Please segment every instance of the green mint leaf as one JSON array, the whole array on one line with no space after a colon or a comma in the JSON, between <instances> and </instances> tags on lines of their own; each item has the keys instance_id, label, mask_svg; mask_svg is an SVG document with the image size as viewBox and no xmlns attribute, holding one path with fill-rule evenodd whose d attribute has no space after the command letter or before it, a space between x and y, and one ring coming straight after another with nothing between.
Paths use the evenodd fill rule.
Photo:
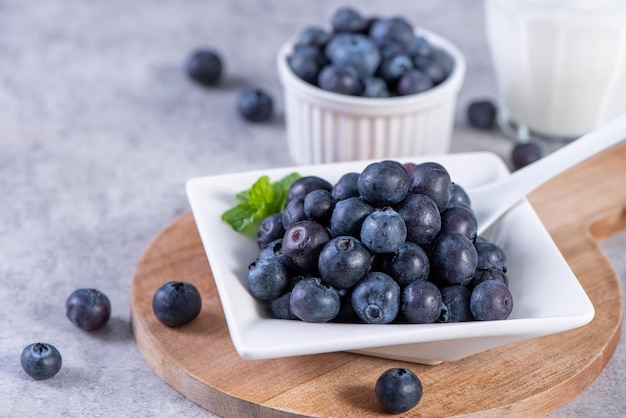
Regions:
<instances>
[{"instance_id":1,"label":"green mint leaf","mask_svg":"<svg viewBox=\"0 0 626 418\"><path fill-rule=\"evenodd\" d=\"M222 214L221 219L228 223L235 230L239 232L243 231L248 225L252 224L255 220L257 209L246 203L241 203L226 211Z\"/></svg>"}]
</instances>

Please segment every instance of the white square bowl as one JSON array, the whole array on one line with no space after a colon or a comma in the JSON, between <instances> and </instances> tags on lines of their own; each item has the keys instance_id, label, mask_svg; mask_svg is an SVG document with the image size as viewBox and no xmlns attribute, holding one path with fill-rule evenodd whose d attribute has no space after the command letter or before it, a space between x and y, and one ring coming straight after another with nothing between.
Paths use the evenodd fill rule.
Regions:
<instances>
[{"instance_id":1,"label":"white square bowl","mask_svg":"<svg viewBox=\"0 0 626 418\"><path fill-rule=\"evenodd\" d=\"M195 178L187 181L186 190L197 227L211 267L233 344L241 357L248 359L263 359L341 351L346 351L425 364L433 364L460 359L498 346L581 327L593 320L595 311L587 295L529 203L524 200L508 212L483 235L503 247L507 257L509 285L514 301L514 310L508 320L425 324L387 324L383 325L332 323L313 323L276 319L267 316L261 306L246 288L248 266L256 257L258 250L255 236L247 236L236 232L221 219L221 214L235 204L235 194L250 187L262 174L275 181L292 172L323 177L332 183L348 171L360 171L373 160L362 161L293 167ZM403 162L435 161L445 165L454 181L467 189L510 175L501 159L494 154L481 152L409 157L397 160Z\"/></svg>"}]
</instances>

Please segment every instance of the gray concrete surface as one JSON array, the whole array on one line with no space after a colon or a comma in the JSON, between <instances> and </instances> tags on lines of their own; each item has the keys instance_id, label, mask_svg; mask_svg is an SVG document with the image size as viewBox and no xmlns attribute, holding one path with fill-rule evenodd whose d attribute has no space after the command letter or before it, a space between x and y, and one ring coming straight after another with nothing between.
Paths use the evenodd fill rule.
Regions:
<instances>
[{"instance_id":1,"label":"gray concrete surface","mask_svg":"<svg viewBox=\"0 0 626 418\"><path fill-rule=\"evenodd\" d=\"M467 128L463 112L469 100L494 96L493 76L484 34L481 0L364 1L176 0L0 0L0 417L173 417L212 416L170 388L146 365L133 340L129 319L129 289L136 261L156 233L188 208L184 187L185 180L197 176L292 165L286 153L281 91L273 59L280 45L306 25L325 21L339 5L354 4L365 13L399 14L456 42L468 59L467 79L459 97L452 151L491 150L507 158L511 143L497 132L481 133ZM617 416L624 413L626 352L622 343L600 378L571 403L554 413L553 417ZM114 306L111 320L104 330L91 334L80 332L65 318L64 301L78 287L96 287L108 294ZM181 69L190 50L205 44L219 48L225 59L225 78L220 87L208 91L190 83ZM26 344L44 340L57 346L64 357L63 369L55 378L37 383L24 375L18 358ZM234 111L236 95L244 85L262 85L275 96L277 112L273 122L261 125L245 124ZM626 265L620 259L626 239L616 239L607 245L623 275Z\"/></svg>"}]
</instances>

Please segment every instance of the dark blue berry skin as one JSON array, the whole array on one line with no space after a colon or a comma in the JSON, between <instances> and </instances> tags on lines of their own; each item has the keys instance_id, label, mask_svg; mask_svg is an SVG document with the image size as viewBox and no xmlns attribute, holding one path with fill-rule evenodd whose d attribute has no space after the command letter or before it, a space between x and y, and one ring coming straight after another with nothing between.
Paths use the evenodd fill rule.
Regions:
<instances>
[{"instance_id":1,"label":"dark blue berry skin","mask_svg":"<svg viewBox=\"0 0 626 418\"><path fill-rule=\"evenodd\" d=\"M186 72L191 79L203 86L213 86L217 84L221 76L223 68L222 61L219 55L215 50L209 49L199 49L192 53L187 60L186 65Z\"/></svg>"},{"instance_id":2,"label":"dark blue berry skin","mask_svg":"<svg viewBox=\"0 0 626 418\"><path fill-rule=\"evenodd\" d=\"M468 237L473 242L477 235L477 220L473 211L467 207L459 206L457 207L449 207L441 213L441 220L442 224L440 232L458 232Z\"/></svg>"},{"instance_id":3,"label":"dark blue berry skin","mask_svg":"<svg viewBox=\"0 0 626 418\"><path fill-rule=\"evenodd\" d=\"M311 84L317 85L317 79L322 68L326 65L326 61L321 51L314 47L300 47L291 54L288 59L288 63L292 71L301 79Z\"/></svg>"},{"instance_id":4,"label":"dark blue berry skin","mask_svg":"<svg viewBox=\"0 0 626 418\"><path fill-rule=\"evenodd\" d=\"M447 286L440 288L442 297L442 301L446 308L445 322L463 322L472 321L473 317L470 308L470 302L471 290L465 286L457 285L452 286Z\"/></svg>"},{"instance_id":5,"label":"dark blue berry skin","mask_svg":"<svg viewBox=\"0 0 626 418\"><path fill-rule=\"evenodd\" d=\"M66 301L66 316L71 322L79 328L85 331L93 331L102 327L108 322L111 312L111 306L108 297L103 293L95 289L77 289L70 295Z\"/></svg>"},{"instance_id":6,"label":"dark blue berry skin","mask_svg":"<svg viewBox=\"0 0 626 418\"><path fill-rule=\"evenodd\" d=\"M351 197L337 202L330 220L330 228L333 236L349 235L360 238L361 227L365 218L371 214L375 210L374 207L363 200L359 197Z\"/></svg>"},{"instance_id":7,"label":"dark blue berry skin","mask_svg":"<svg viewBox=\"0 0 626 418\"><path fill-rule=\"evenodd\" d=\"M414 29L408 22L406 19L399 17L393 17L389 18L382 18L373 23L372 27L370 28L369 35L378 46L392 42L401 46L404 51L408 52L415 37Z\"/></svg>"},{"instance_id":8,"label":"dark blue berry skin","mask_svg":"<svg viewBox=\"0 0 626 418\"><path fill-rule=\"evenodd\" d=\"M331 192L333 197L338 201L346 199L350 197L358 197L359 195L357 184L360 173L356 172L350 172L341 176L339 180L334 184Z\"/></svg>"},{"instance_id":9,"label":"dark blue berry skin","mask_svg":"<svg viewBox=\"0 0 626 418\"><path fill-rule=\"evenodd\" d=\"M415 280L428 280L430 269L429 260L427 255L423 248L416 244L410 241L406 241L402 245L395 253L386 255L383 264L384 271L389 275L402 287L403 287Z\"/></svg>"},{"instance_id":10,"label":"dark blue berry skin","mask_svg":"<svg viewBox=\"0 0 626 418\"><path fill-rule=\"evenodd\" d=\"M283 226L281 213L277 213L268 216L261 222L257 231L257 242L259 249L261 249L268 245L271 242L281 238L284 234L285 230Z\"/></svg>"},{"instance_id":11,"label":"dark blue berry skin","mask_svg":"<svg viewBox=\"0 0 626 418\"><path fill-rule=\"evenodd\" d=\"M405 73L398 81L396 89L398 95L403 96L411 95L421 93L430 89L434 86L433 82L429 76L424 72L419 70L414 69Z\"/></svg>"},{"instance_id":12,"label":"dark blue berry skin","mask_svg":"<svg viewBox=\"0 0 626 418\"><path fill-rule=\"evenodd\" d=\"M161 286L155 293L153 297L152 304L153 311L158 320L169 327L175 327L183 325L191 321L199 315L202 303L200 294L196 287L191 283L180 281L171 281Z\"/></svg>"},{"instance_id":13,"label":"dark blue berry skin","mask_svg":"<svg viewBox=\"0 0 626 418\"><path fill-rule=\"evenodd\" d=\"M477 237L474 243L478 256L477 269L497 269L507 272L507 264L506 255L503 249L496 244L482 237Z\"/></svg>"},{"instance_id":14,"label":"dark blue berry skin","mask_svg":"<svg viewBox=\"0 0 626 418\"><path fill-rule=\"evenodd\" d=\"M297 198L304 199L309 192L318 189L322 189L330 191L334 188L330 182L317 176L303 176L294 181L289 188L287 192L286 199L287 202Z\"/></svg>"},{"instance_id":15,"label":"dark blue berry skin","mask_svg":"<svg viewBox=\"0 0 626 418\"><path fill-rule=\"evenodd\" d=\"M320 254L318 260L318 267L322 279L332 286L338 289L349 289L368 273L370 266L371 259L369 251L357 238L349 236L339 236L332 239L325 245Z\"/></svg>"},{"instance_id":16,"label":"dark blue berry skin","mask_svg":"<svg viewBox=\"0 0 626 418\"><path fill-rule=\"evenodd\" d=\"M60 352L53 345L46 343L33 343L24 348L21 355L21 365L23 369L29 376L35 380L43 380L48 379L56 375L62 367L62 358Z\"/></svg>"},{"instance_id":17,"label":"dark blue berry skin","mask_svg":"<svg viewBox=\"0 0 626 418\"><path fill-rule=\"evenodd\" d=\"M363 80L363 90L362 94L364 97L377 98L385 98L390 97L390 94L387 83L383 79L376 77L368 77Z\"/></svg>"},{"instance_id":18,"label":"dark blue berry skin","mask_svg":"<svg viewBox=\"0 0 626 418\"><path fill-rule=\"evenodd\" d=\"M352 292L351 298L353 309L362 321L369 324L384 324L392 322L398 315L400 300L400 287L391 277L384 273L380 272L371 272L356 284Z\"/></svg>"},{"instance_id":19,"label":"dark blue berry skin","mask_svg":"<svg viewBox=\"0 0 626 418\"><path fill-rule=\"evenodd\" d=\"M530 141L532 142L525 142L516 144L513 149L511 156L514 169L516 170L526 166L542 158L543 154L543 150L540 145L536 142Z\"/></svg>"},{"instance_id":20,"label":"dark blue berry skin","mask_svg":"<svg viewBox=\"0 0 626 418\"><path fill-rule=\"evenodd\" d=\"M331 192L321 189L317 189L307 194L303 203L303 208L306 218L326 225L329 221L333 211L336 202Z\"/></svg>"},{"instance_id":21,"label":"dark blue berry skin","mask_svg":"<svg viewBox=\"0 0 626 418\"><path fill-rule=\"evenodd\" d=\"M471 240L464 235L456 232L446 232L438 235L433 242L430 255L431 269L431 280L439 285L467 285L473 278L478 260L478 256L475 247Z\"/></svg>"},{"instance_id":22,"label":"dark blue berry skin","mask_svg":"<svg viewBox=\"0 0 626 418\"><path fill-rule=\"evenodd\" d=\"M281 261L283 261L282 246L282 242L283 240L282 237L270 242L264 247L259 250L257 257L258 259L273 258L277 258Z\"/></svg>"},{"instance_id":23,"label":"dark blue berry skin","mask_svg":"<svg viewBox=\"0 0 626 418\"><path fill-rule=\"evenodd\" d=\"M291 292L288 292L270 301L269 305L270 311L275 318L280 319L296 320L299 319L291 310L290 303Z\"/></svg>"},{"instance_id":24,"label":"dark blue berry skin","mask_svg":"<svg viewBox=\"0 0 626 418\"><path fill-rule=\"evenodd\" d=\"M399 203L407 194L409 190L410 182L408 175L402 164L395 161L386 160L377 162L369 164L361 173L358 180L357 185L360 195L364 200L377 207L381 207L390 206Z\"/></svg>"},{"instance_id":25,"label":"dark blue berry skin","mask_svg":"<svg viewBox=\"0 0 626 418\"><path fill-rule=\"evenodd\" d=\"M467 109L467 116L469 124L473 127L480 129L490 129L494 127L497 113L495 105L490 100L480 100L478 101L474 101L470 103Z\"/></svg>"},{"instance_id":26,"label":"dark blue berry skin","mask_svg":"<svg viewBox=\"0 0 626 418\"><path fill-rule=\"evenodd\" d=\"M412 282L403 288L402 292L400 309L405 319L411 323L433 323L439 320L445 307L443 304L440 290L436 285L429 281L424 281L421 280Z\"/></svg>"},{"instance_id":27,"label":"dark blue berry skin","mask_svg":"<svg viewBox=\"0 0 626 418\"><path fill-rule=\"evenodd\" d=\"M281 214L281 222L285 230L297 222L308 219L304 210L304 199L299 197L286 202L287 203Z\"/></svg>"},{"instance_id":28,"label":"dark blue berry skin","mask_svg":"<svg viewBox=\"0 0 626 418\"><path fill-rule=\"evenodd\" d=\"M289 279L287 269L281 260L277 258L266 258L262 259L258 259L249 265L248 278L247 284L250 291L255 297L261 300L271 300L276 298L283 294L289 283Z\"/></svg>"},{"instance_id":29,"label":"dark blue berry skin","mask_svg":"<svg viewBox=\"0 0 626 418\"><path fill-rule=\"evenodd\" d=\"M322 249L332 238L330 232L322 225L314 221L305 220L296 223L287 228L283 238L282 249L284 260L286 266L304 274L313 272L317 272L318 262L319 255Z\"/></svg>"},{"instance_id":30,"label":"dark blue berry skin","mask_svg":"<svg viewBox=\"0 0 626 418\"><path fill-rule=\"evenodd\" d=\"M407 240L408 240L420 245L426 245L430 243L439 232L441 228L441 215L435 202L428 196L421 194L415 194L409 193L397 207L397 211L404 219L407 230Z\"/></svg>"},{"instance_id":31,"label":"dark blue berry skin","mask_svg":"<svg viewBox=\"0 0 626 418\"><path fill-rule=\"evenodd\" d=\"M330 35L327 30L321 27L315 26L311 26L304 29L300 34L296 42L295 47L297 48L301 46L312 46L322 50L330 39Z\"/></svg>"},{"instance_id":32,"label":"dark blue berry skin","mask_svg":"<svg viewBox=\"0 0 626 418\"><path fill-rule=\"evenodd\" d=\"M336 65L328 65L321 69L317 82L317 85L324 90L340 94L351 95L359 95L362 90L361 84L357 73L349 68L334 66Z\"/></svg>"},{"instance_id":33,"label":"dark blue berry skin","mask_svg":"<svg viewBox=\"0 0 626 418\"><path fill-rule=\"evenodd\" d=\"M319 323L333 320L339 313L341 303L339 292L319 278L315 277L307 277L299 281L295 284L291 293L290 302L291 311L299 318L303 321Z\"/></svg>"},{"instance_id":34,"label":"dark blue berry skin","mask_svg":"<svg viewBox=\"0 0 626 418\"><path fill-rule=\"evenodd\" d=\"M390 85L394 85L400 78L410 71L414 69L413 64L409 56L405 54L396 54L382 60L378 74L384 80Z\"/></svg>"},{"instance_id":35,"label":"dark blue berry skin","mask_svg":"<svg viewBox=\"0 0 626 418\"><path fill-rule=\"evenodd\" d=\"M357 33L364 32L368 24L365 18L363 18L359 12L352 8L348 7L342 7L337 9L331 20L331 23L334 33Z\"/></svg>"},{"instance_id":36,"label":"dark blue berry skin","mask_svg":"<svg viewBox=\"0 0 626 418\"><path fill-rule=\"evenodd\" d=\"M456 183L452 182L452 191L449 203L448 202L448 207L455 207L460 206L467 207L471 209L471 200L466 192L463 187Z\"/></svg>"},{"instance_id":37,"label":"dark blue berry skin","mask_svg":"<svg viewBox=\"0 0 626 418\"><path fill-rule=\"evenodd\" d=\"M420 379L411 371L405 368L393 368L385 371L377 380L375 387L375 391L376 397L383 409L390 413L397 414L405 412L416 406L421 400L423 393L423 388Z\"/></svg>"},{"instance_id":38,"label":"dark blue berry skin","mask_svg":"<svg viewBox=\"0 0 626 418\"><path fill-rule=\"evenodd\" d=\"M472 291L470 299L470 308L474 319L481 321L486 320L503 320L509 317L513 308L513 298L507 286L498 280L486 280L475 287Z\"/></svg>"},{"instance_id":39,"label":"dark blue berry skin","mask_svg":"<svg viewBox=\"0 0 626 418\"><path fill-rule=\"evenodd\" d=\"M415 165L410 178L411 182L409 192L415 194L423 194L429 197L436 203L439 210L442 211L446 209L452 196L452 183L450 175L446 168L441 164L434 162L426 162Z\"/></svg>"},{"instance_id":40,"label":"dark blue berry skin","mask_svg":"<svg viewBox=\"0 0 626 418\"><path fill-rule=\"evenodd\" d=\"M268 93L261 89L256 87L251 87L243 90L240 94L237 101L237 108L241 116L246 120L252 122L264 122L270 119L273 114L273 99Z\"/></svg>"},{"instance_id":41,"label":"dark blue berry skin","mask_svg":"<svg viewBox=\"0 0 626 418\"><path fill-rule=\"evenodd\" d=\"M371 251L378 254L385 253L395 253L405 241L407 236L407 228L401 215L390 207L380 210L376 210L366 217L361 227L360 238L364 245Z\"/></svg>"},{"instance_id":42,"label":"dark blue berry skin","mask_svg":"<svg viewBox=\"0 0 626 418\"><path fill-rule=\"evenodd\" d=\"M476 270L472 279L468 284L467 287L472 290L479 284L487 280L496 280L501 282L508 287L509 281L506 273L502 270L495 268L490 269L478 269Z\"/></svg>"},{"instance_id":43,"label":"dark blue berry skin","mask_svg":"<svg viewBox=\"0 0 626 418\"><path fill-rule=\"evenodd\" d=\"M370 38L363 34L345 33L334 35L328 44L325 50L325 55L334 66L346 68L351 67L355 69L360 80L372 76L380 64L381 58L380 52L378 48Z\"/></svg>"}]
</instances>

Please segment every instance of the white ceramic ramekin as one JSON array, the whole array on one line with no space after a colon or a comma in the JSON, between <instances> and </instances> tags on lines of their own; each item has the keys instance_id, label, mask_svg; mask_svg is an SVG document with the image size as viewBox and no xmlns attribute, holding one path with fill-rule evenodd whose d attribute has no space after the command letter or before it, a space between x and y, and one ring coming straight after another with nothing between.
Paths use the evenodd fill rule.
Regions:
<instances>
[{"instance_id":1,"label":"white ceramic ramekin","mask_svg":"<svg viewBox=\"0 0 626 418\"><path fill-rule=\"evenodd\" d=\"M432 33L420 30L419 34L449 53L454 61L454 68L446 80L428 91L416 95L388 98L365 98L339 94L325 91L302 80L291 71L286 58L292 53L292 43L284 44L277 55L277 64L283 89L288 146L292 159L298 164L309 164L398 157L413 155L426 155L443 154L449 152L458 92L464 80L466 65L464 57L457 47L445 39Z\"/></svg>"}]
</instances>

